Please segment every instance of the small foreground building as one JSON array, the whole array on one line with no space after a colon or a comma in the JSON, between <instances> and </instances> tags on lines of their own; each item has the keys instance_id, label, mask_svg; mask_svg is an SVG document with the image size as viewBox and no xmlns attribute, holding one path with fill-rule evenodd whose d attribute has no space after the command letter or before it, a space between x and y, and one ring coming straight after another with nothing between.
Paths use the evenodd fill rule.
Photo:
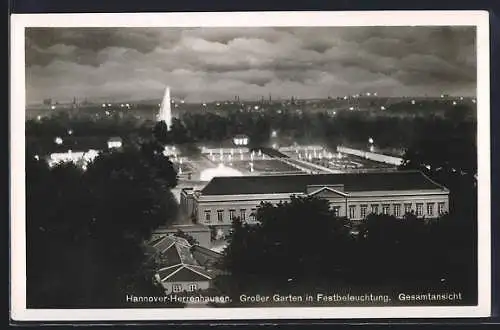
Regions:
<instances>
[{"instance_id":1,"label":"small foreground building","mask_svg":"<svg viewBox=\"0 0 500 330\"><path fill-rule=\"evenodd\" d=\"M209 289L212 281L216 274L207 265L203 266L194 258L192 251L192 246L188 243L186 239L170 235L157 239L151 243L157 254L156 261L159 267L155 274L155 279L164 289L166 294L186 292L194 292ZM200 247L196 250L204 249Z\"/></svg>"}]
</instances>

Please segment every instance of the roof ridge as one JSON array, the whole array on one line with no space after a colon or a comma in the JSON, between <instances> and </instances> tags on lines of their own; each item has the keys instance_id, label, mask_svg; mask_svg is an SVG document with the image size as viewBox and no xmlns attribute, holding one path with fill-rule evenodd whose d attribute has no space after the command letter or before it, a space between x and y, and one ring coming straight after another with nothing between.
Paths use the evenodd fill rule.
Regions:
<instances>
[{"instance_id":1,"label":"roof ridge","mask_svg":"<svg viewBox=\"0 0 500 330\"><path fill-rule=\"evenodd\" d=\"M446 191L449 191L449 189L442 185L432 179L427 175L424 172L420 171L419 171L427 180L436 185L442 189Z\"/></svg>"}]
</instances>

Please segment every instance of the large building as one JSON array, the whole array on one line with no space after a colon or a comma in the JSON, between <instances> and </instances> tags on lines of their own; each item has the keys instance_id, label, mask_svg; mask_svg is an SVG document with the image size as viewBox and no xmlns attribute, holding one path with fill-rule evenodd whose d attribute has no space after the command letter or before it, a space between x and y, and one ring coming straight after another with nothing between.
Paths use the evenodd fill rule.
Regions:
<instances>
[{"instance_id":1,"label":"large building","mask_svg":"<svg viewBox=\"0 0 500 330\"><path fill-rule=\"evenodd\" d=\"M315 196L327 199L335 213L341 217L346 217L353 221L359 221L365 218L369 213L394 215L396 217L402 217L407 213L413 213L418 217L435 218L449 210L449 190L435 182L419 171L395 171L389 172L324 174L306 175L299 174L293 175L224 177L214 177L202 190L188 189L181 190L181 207L189 215L195 217L200 224L211 225L226 229L230 227L232 218L239 217L244 221L251 222L254 218L254 212L261 202L277 203L290 200L290 195L303 196Z\"/></svg>"}]
</instances>

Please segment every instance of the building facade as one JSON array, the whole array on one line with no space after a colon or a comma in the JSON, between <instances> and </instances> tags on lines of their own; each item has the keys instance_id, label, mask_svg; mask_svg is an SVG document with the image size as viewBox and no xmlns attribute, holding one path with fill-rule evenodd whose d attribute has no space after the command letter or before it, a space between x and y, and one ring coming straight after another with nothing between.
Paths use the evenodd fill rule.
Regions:
<instances>
[{"instance_id":1,"label":"building facade","mask_svg":"<svg viewBox=\"0 0 500 330\"><path fill-rule=\"evenodd\" d=\"M269 202L275 204L290 200L291 195L300 196L314 196L328 200L331 208L339 217L346 217L354 222L362 221L368 214L386 214L401 218L407 213L412 213L421 218L436 218L449 211L449 190L433 181L422 173L417 171L396 171L392 172L345 173L337 174L257 176L229 177L214 177L202 190L184 189L181 193L181 206L186 214L196 218L199 224L224 228L230 227L233 218L238 217L246 222L255 221L254 213L261 202Z\"/></svg>"}]
</instances>

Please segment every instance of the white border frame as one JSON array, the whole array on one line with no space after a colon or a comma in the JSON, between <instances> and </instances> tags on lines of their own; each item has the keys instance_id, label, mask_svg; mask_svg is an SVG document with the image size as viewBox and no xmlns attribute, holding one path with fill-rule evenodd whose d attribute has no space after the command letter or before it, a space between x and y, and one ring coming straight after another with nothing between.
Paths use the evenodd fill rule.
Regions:
<instances>
[{"instance_id":1,"label":"white border frame","mask_svg":"<svg viewBox=\"0 0 500 330\"><path fill-rule=\"evenodd\" d=\"M10 114L11 180L10 184L11 200L11 318L16 321L98 321L215 320L292 319L403 318L489 317L491 312L490 174L490 108L489 63L490 59L489 42L489 13L485 11L386 11L366 12L252 12L214 13L134 13L112 14L12 14L11 19L11 103ZM24 170L25 154L25 27L165 27L167 21L169 27L209 26L213 27L276 26L438 26L457 25L477 27L478 177L478 307L335 307L245 308L202 308L170 309L166 308L144 309L26 309L26 296L25 174Z\"/></svg>"}]
</instances>

